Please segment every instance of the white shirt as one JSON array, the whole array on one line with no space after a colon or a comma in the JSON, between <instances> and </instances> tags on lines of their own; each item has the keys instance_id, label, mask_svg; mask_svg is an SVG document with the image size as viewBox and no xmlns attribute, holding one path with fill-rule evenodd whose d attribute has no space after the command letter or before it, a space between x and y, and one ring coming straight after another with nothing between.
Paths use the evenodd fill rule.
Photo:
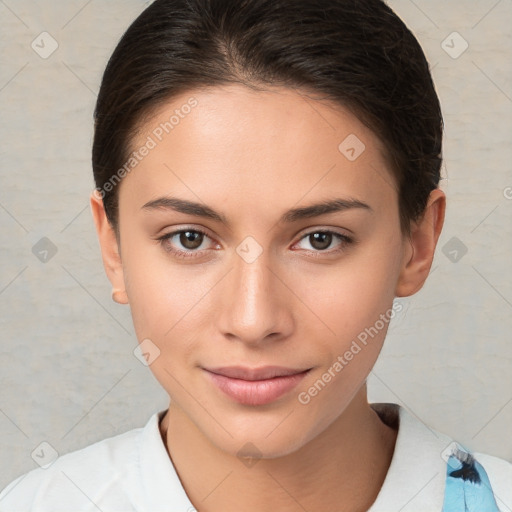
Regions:
<instances>
[{"instance_id":1,"label":"white shirt","mask_svg":"<svg viewBox=\"0 0 512 512\"><path fill-rule=\"evenodd\" d=\"M0 512L74 512L78 511L125 512L195 512L183 488L160 435L159 422L165 411L161 411L152 415L145 427L137 428L59 457L47 469L37 468L17 478L0 493ZM447 436L429 428L398 404L374 404L372 406L386 423L397 421L399 427L393 457L385 480L376 500L368 512L442 512L448 462L441 455L453 440ZM486 471L500 512L512 512L512 463L487 454L472 453Z\"/></svg>"}]
</instances>

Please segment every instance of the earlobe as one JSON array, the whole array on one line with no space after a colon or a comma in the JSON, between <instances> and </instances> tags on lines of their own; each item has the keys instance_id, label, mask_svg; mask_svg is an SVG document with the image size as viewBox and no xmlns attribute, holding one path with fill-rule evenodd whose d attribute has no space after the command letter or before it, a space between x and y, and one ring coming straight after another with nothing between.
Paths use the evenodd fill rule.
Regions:
<instances>
[{"instance_id":1,"label":"earlobe","mask_svg":"<svg viewBox=\"0 0 512 512\"><path fill-rule=\"evenodd\" d=\"M128 300L127 295L125 290L119 290L113 289L111 295L113 301L120 304L128 304Z\"/></svg>"},{"instance_id":2,"label":"earlobe","mask_svg":"<svg viewBox=\"0 0 512 512\"><path fill-rule=\"evenodd\" d=\"M90 200L90 205L93 218L101 249L103 264L108 278L112 285L112 299L116 302L122 304L128 304L128 298L126 294L122 264L117 237L115 232L106 215L102 198L96 189L91 193Z\"/></svg>"},{"instance_id":3,"label":"earlobe","mask_svg":"<svg viewBox=\"0 0 512 512\"><path fill-rule=\"evenodd\" d=\"M446 199L444 192L437 188L431 192L422 218L411 226L411 238L404 241L404 255L402 267L395 291L395 296L404 297L412 295L421 289L428 277L434 256L436 247L444 222Z\"/></svg>"}]
</instances>

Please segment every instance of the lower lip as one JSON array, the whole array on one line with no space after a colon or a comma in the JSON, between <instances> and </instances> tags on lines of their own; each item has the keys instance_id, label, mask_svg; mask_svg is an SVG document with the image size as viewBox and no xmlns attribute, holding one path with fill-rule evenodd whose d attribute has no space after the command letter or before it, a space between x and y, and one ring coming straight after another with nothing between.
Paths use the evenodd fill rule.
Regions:
<instances>
[{"instance_id":1,"label":"lower lip","mask_svg":"<svg viewBox=\"0 0 512 512\"><path fill-rule=\"evenodd\" d=\"M247 405L264 405L273 402L296 387L299 382L305 377L309 370L302 372L302 373L268 379L252 381L232 378L206 371L213 382L217 387L236 402Z\"/></svg>"}]
</instances>

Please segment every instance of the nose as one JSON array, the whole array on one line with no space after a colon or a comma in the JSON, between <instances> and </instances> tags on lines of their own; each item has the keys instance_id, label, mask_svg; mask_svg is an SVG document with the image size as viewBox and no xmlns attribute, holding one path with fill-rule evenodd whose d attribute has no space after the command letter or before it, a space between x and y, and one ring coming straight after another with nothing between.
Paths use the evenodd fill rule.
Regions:
<instances>
[{"instance_id":1,"label":"nose","mask_svg":"<svg viewBox=\"0 0 512 512\"><path fill-rule=\"evenodd\" d=\"M224 336L233 340L237 340L248 345L259 345L284 339L290 335L294 328L293 301L294 294L283 283L285 276L281 276L282 268L271 261L268 250L264 250L255 260L244 259L236 252L233 257L233 267L224 280L221 292L221 312L218 318L219 326Z\"/></svg>"}]
</instances>

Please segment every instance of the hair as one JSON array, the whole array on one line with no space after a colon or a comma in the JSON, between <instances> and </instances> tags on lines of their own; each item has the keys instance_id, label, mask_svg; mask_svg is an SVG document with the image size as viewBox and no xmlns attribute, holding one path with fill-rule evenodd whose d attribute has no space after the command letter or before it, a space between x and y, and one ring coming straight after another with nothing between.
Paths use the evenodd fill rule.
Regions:
<instances>
[{"instance_id":1,"label":"hair","mask_svg":"<svg viewBox=\"0 0 512 512\"><path fill-rule=\"evenodd\" d=\"M430 192L438 186L440 178L443 126L442 113L427 61L419 43L398 16L382 0L156 0L134 21L121 38L105 69L94 114L95 126L92 160L95 183L102 196L107 217L117 234L118 222L118 188L112 178L120 179L119 171L129 158L133 139L144 120L159 108L176 96L190 91L236 83L257 90L273 87L283 87L315 94L347 109L372 130L384 145L386 161L395 181L399 199L400 224L402 233L410 235L410 223L420 218L425 210Z\"/></svg>"}]
</instances>

